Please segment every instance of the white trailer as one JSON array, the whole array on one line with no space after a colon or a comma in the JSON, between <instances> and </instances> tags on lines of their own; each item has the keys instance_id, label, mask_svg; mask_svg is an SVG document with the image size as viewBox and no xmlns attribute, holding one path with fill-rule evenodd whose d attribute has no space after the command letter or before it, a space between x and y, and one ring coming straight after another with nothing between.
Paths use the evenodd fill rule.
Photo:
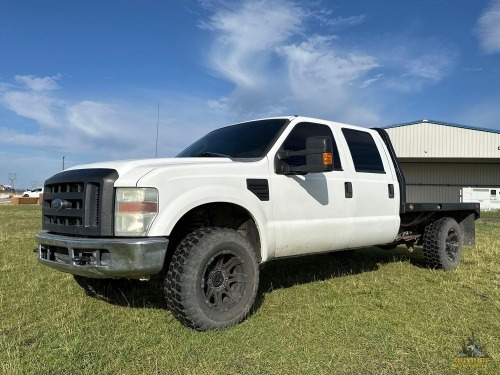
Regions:
<instances>
[{"instance_id":1,"label":"white trailer","mask_svg":"<svg viewBox=\"0 0 500 375\"><path fill-rule=\"evenodd\" d=\"M492 210L500 210L500 187L463 187L461 190L461 202L479 202L480 204L481 210L489 211Z\"/></svg>"}]
</instances>

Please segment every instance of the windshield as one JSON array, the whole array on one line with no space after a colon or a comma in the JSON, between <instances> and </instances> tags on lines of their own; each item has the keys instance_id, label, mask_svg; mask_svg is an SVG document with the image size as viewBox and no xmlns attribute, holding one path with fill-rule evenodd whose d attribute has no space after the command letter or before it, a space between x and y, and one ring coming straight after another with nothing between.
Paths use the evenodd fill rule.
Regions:
<instances>
[{"instance_id":1,"label":"windshield","mask_svg":"<svg viewBox=\"0 0 500 375\"><path fill-rule=\"evenodd\" d=\"M288 123L288 119L270 119L243 123L230 126L215 130L206 135L181 152L177 157L219 157L242 158L259 158L263 157L277 136L281 133L281 129Z\"/></svg>"}]
</instances>

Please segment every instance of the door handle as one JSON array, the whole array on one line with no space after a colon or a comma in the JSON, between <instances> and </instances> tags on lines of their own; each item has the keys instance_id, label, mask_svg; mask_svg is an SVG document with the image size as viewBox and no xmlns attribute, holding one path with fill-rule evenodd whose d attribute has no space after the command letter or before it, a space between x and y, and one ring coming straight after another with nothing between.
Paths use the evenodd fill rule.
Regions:
<instances>
[{"instance_id":1,"label":"door handle","mask_svg":"<svg viewBox=\"0 0 500 375\"><path fill-rule=\"evenodd\" d=\"M345 182L345 197L348 198L352 198L353 196L353 192L352 183L350 182Z\"/></svg>"},{"instance_id":2,"label":"door handle","mask_svg":"<svg viewBox=\"0 0 500 375\"><path fill-rule=\"evenodd\" d=\"M393 184L389 184L388 187L389 198L391 198L391 199L395 197L394 190L394 186Z\"/></svg>"}]
</instances>

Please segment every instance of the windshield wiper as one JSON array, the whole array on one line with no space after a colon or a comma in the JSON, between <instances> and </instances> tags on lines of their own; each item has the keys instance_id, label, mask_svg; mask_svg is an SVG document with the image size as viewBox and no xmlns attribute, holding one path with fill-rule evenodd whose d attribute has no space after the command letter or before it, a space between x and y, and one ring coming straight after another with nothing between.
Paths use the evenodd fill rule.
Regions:
<instances>
[{"instance_id":1,"label":"windshield wiper","mask_svg":"<svg viewBox=\"0 0 500 375\"><path fill-rule=\"evenodd\" d=\"M193 157L217 157L232 158L228 155L212 152L206 151L201 153L193 155Z\"/></svg>"}]
</instances>

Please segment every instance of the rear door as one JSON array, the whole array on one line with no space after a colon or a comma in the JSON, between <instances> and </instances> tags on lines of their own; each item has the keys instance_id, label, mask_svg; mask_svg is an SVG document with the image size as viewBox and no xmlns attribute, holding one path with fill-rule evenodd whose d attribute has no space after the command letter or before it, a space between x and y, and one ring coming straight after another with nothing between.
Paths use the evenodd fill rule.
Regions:
<instances>
[{"instance_id":1,"label":"rear door","mask_svg":"<svg viewBox=\"0 0 500 375\"><path fill-rule=\"evenodd\" d=\"M391 242L396 236L400 221L399 210L399 187L393 166L387 153L386 149L377 133L368 129L364 130L343 127L342 132L348 153L350 157L348 161L353 171L351 178L347 183L351 186L352 200L354 204L354 214L355 218L354 233L349 247L353 248Z\"/></svg>"}]
</instances>

